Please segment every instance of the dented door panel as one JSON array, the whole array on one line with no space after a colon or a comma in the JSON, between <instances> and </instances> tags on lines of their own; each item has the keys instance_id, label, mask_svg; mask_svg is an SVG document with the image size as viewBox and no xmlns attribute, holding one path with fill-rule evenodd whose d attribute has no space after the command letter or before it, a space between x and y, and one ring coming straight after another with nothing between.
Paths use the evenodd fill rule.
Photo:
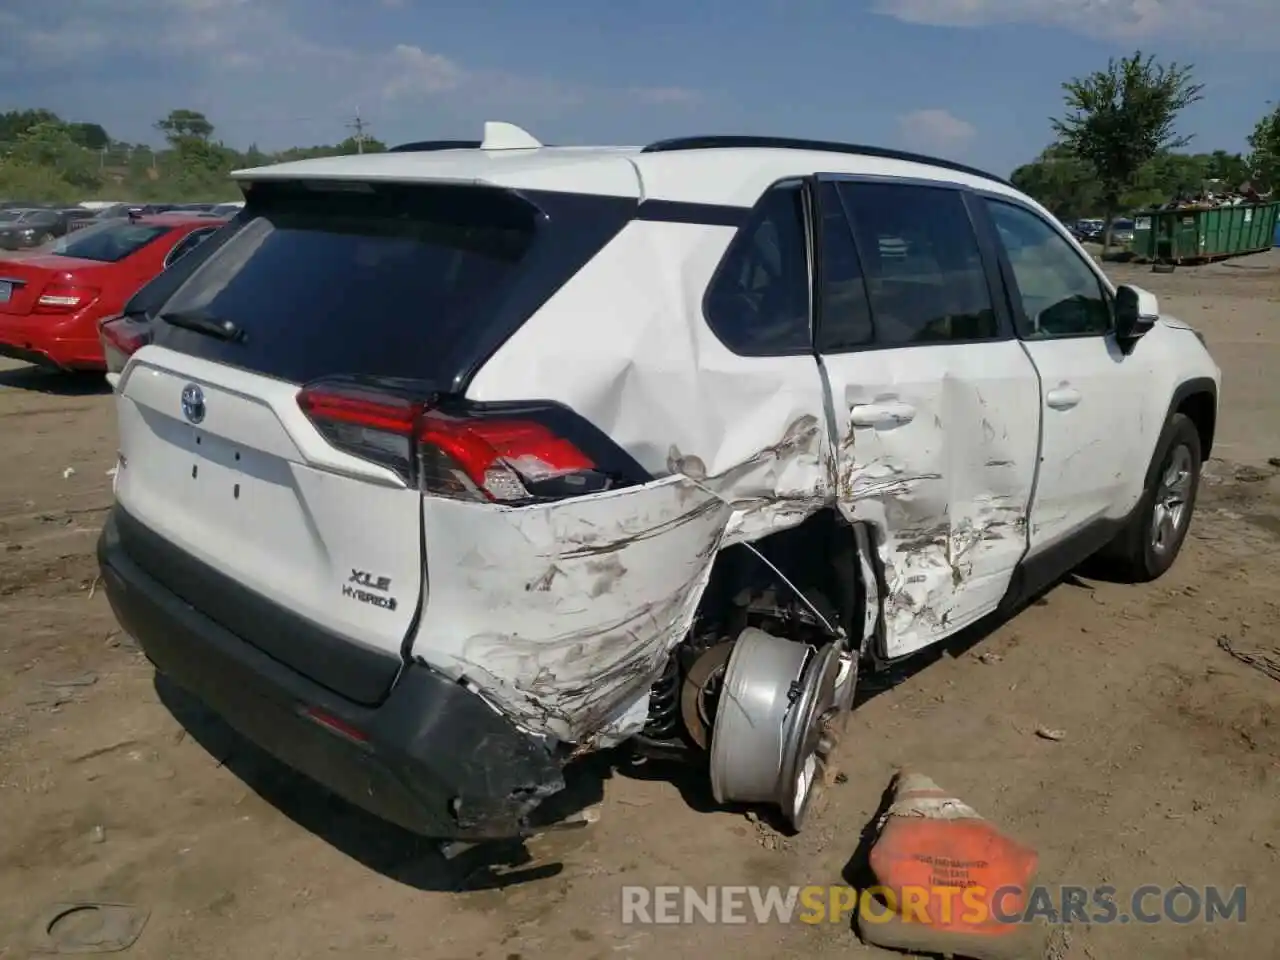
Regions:
<instances>
[{"instance_id":1,"label":"dented door panel","mask_svg":"<svg viewBox=\"0 0 1280 960\"><path fill-rule=\"evenodd\" d=\"M884 603L886 656L907 655L969 624L996 608L1026 547L1026 520L1035 476L1039 436L1039 391L1034 368L1016 340L984 343L910 347L827 357L824 362L831 378L839 433L838 505L847 519L871 525L888 587ZM872 423L865 409L870 407L890 414Z\"/></svg>"},{"instance_id":2,"label":"dented door panel","mask_svg":"<svg viewBox=\"0 0 1280 960\"><path fill-rule=\"evenodd\" d=\"M661 673L668 654L687 633L730 518L730 506L684 477L671 477L642 486L550 504L516 508L435 498L424 499L427 588L413 655L468 684L528 731L566 742L604 746L638 732L643 723L649 688Z\"/></svg>"}]
</instances>

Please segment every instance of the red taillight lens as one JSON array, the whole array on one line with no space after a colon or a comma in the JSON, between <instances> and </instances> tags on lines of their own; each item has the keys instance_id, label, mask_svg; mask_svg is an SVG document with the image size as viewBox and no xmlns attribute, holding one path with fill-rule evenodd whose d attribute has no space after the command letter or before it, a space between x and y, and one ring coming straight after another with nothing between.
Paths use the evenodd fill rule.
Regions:
<instances>
[{"instance_id":1,"label":"red taillight lens","mask_svg":"<svg viewBox=\"0 0 1280 960\"><path fill-rule=\"evenodd\" d=\"M104 320L99 327L99 332L109 373L120 373L133 353L151 341L152 331L148 323L129 317L122 316Z\"/></svg>"},{"instance_id":2,"label":"red taillight lens","mask_svg":"<svg viewBox=\"0 0 1280 960\"><path fill-rule=\"evenodd\" d=\"M304 388L297 398L301 408L330 443L348 453L389 467L425 493L461 499L480 499L509 503L544 497L551 498L594 492L609 487L609 479L576 445L536 420L479 416L454 416L428 407L425 403L353 388L328 385Z\"/></svg>"},{"instance_id":3,"label":"red taillight lens","mask_svg":"<svg viewBox=\"0 0 1280 960\"><path fill-rule=\"evenodd\" d=\"M58 314L75 312L96 300L100 293L99 289L81 286L60 284L52 284L44 288L36 303L33 312L41 314Z\"/></svg>"}]
</instances>

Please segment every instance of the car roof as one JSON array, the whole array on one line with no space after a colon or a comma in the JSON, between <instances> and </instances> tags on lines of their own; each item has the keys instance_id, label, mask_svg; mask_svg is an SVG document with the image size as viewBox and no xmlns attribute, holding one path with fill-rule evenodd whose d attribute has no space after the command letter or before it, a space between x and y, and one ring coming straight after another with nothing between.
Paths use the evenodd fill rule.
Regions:
<instances>
[{"instance_id":1,"label":"car roof","mask_svg":"<svg viewBox=\"0 0 1280 960\"><path fill-rule=\"evenodd\" d=\"M317 158L237 171L231 176L243 182L290 179L484 184L515 189L559 191L742 207L751 207L773 182L817 172L956 183L1022 198L1022 194L1004 181L976 169L947 160L869 146L765 137L703 137L661 142L647 146L545 147L517 127L496 125L519 133L505 142L447 141L417 143L384 153Z\"/></svg>"}]
</instances>

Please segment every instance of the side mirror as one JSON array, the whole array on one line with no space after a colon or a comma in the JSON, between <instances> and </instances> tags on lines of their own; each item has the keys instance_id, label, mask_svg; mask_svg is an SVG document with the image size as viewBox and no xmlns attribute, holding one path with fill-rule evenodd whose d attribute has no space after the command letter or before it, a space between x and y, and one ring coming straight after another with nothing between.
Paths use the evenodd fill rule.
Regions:
<instances>
[{"instance_id":1,"label":"side mirror","mask_svg":"<svg viewBox=\"0 0 1280 960\"><path fill-rule=\"evenodd\" d=\"M1159 318L1159 304L1156 296L1145 289L1130 285L1122 285L1117 288L1115 298L1115 307L1116 337L1122 349L1129 349L1144 335L1152 329Z\"/></svg>"}]
</instances>

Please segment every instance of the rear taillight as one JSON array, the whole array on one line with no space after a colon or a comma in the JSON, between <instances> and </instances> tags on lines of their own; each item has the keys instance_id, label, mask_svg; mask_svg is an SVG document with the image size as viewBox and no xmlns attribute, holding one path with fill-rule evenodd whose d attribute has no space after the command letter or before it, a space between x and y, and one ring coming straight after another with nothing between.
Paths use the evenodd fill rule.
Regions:
<instances>
[{"instance_id":1,"label":"rear taillight","mask_svg":"<svg viewBox=\"0 0 1280 960\"><path fill-rule=\"evenodd\" d=\"M537 419L489 414L458 414L437 409L421 401L395 397L346 386L323 385L303 388L297 402L327 441L344 452L388 467L424 493L451 498L514 503L536 499L552 499L606 490L612 482L580 448Z\"/></svg>"},{"instance_id":2,"label":"rear taillight","mask_svg":"<svg viewBox=\"0 0 1280 960\"><path fill-rule=\"evenodd\" d=\"M99 332L105 356L108 373L120 373L133 353L151 341L152 335L150 324L127 316L121 316L104 320L100 325Z\"/></svg>"},{"instance_id":3,"label":"rear taillight","mask_svg":"<svg viewBox=\"0 0 1280 960\"><path fill-rule=\"evenodd\" d=\"M76 312L96 300L100 293L99 289L74 285L52 284L44 288L35 305L33 312L41 314L58 314Z\"/></svg>"}]
</instances>

